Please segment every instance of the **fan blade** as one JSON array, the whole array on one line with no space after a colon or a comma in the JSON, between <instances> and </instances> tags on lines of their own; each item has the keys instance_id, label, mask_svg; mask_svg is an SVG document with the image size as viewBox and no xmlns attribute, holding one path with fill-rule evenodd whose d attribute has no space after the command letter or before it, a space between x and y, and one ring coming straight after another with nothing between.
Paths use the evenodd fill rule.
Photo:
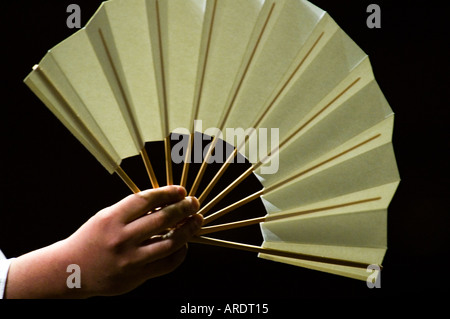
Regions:
<instances>
[{"instance_id":1,"label":"fan blade","mask_svg":"<svg viewBox=\"0 0 450 319\"><path fill-rule=\"evenodd\" d=\"M236 249L263 254L274 257L293 259L300 262L306 261L322 263L333 266L340 266L358 268L366 270L370 264L363 262L337 258L322 256L318 254L308 254L286 250L275 249L270 247L262 247L216 239L205 237L194 237L190 242L211 245L228 248Z\"/></svg>"},{"instance_id":2,"label":"fan blade","mask_svg":"<svg viewBox=\"0 0 450 319\"><path fill-rule=\"evenodd\" d=\"M149 8L150 30L153 47L153 53L155 60L158 94L162 116L162 127L165 138L166 170L166 180L168 185L173 184L171 153L170 143L168 139L171 132L178 133L180 129L183 134L190 125L191 120L189 116L191 112L194 92L203 18L203 12L204 0L183 0L165 1L153 0L146 2ZM179 23L169 23L175 20Z\"/></svg>"},{"instance_id":3,"label":"fan blade","mask_svg":"<svg viewBox=\"0 0 450 319\"><path fill-rule=\"evenodd\" d=\"M321 271L339 275L355 279L366 281L371 277L376 280L380 270L382 270L381 263L384 257L386 250L385 248L349 247L344 246L310 245L306 245L291 243L276 243L266 242L262 245L265 248L286 251L295 254L304 254L314 256L318 256L326 260L329 258L333 260L341 258L350 264L353 263L360 265L360 267L354 267L343 264L342 265L318 261L308 260L301 260L297 258L293 258L277 256L272 255L261 252L258 257L270 260Z\"/></svg>"},{"instance_id":4,"label":"fan blade","mask_svg":"<svg viewBox=\"0 0 450 319\"><path fill-rule=\"evenodd\" d=\"M272 1L266 1L252 0L248 1L230 0L215 0L208 2L210 15L208 17L209 24L205 24L202 58L203 64L198 72L197 87L197 94L195 98L195 108L194 119L201 119L202 127L207 129L214 128L222 129L232 104L227 100L238 90L239 84L238 80L243 78L258 46L273 12L274 5ZM190 195L195 195L207 166L207 160L214 148L216 139L211 143L190 191ZM193 129L202 132L197 126Z\"/></svg>"},{"instance_id":5,"label":"fan blade","mask_svg":"<svg viewBox=\"0 0 450 319\"><path fill-rule=\"evenodd\" d=\"M28 75L24 81L27 86L42 100L49 109L64 125L97 159L110 173L114 173L120 162L120 158L102 131L88 113L78 95L71 88L67 80L57 67L54 62L51 56L47 55L41 60L41 64L33 67L33 71ZM79 105L76 111L71 105Z\"/></svg>"},{"instance_id":6,"label":"fan blade","mask_svg":"<svg viewBox=\"0 0 450 319\"><path fill-rule=\"evenodd\" d=\"M121 159L117 159L117 154L111 155L105 147L110 147L110 145L94 121L88 116L84 117L88 122L83 122L80 117L72 107L66 98L50 79L46 72L40 66L36 65L24 81L30 88L44 103L51 111L66 127L103 165L110 173L116 172L126 184L132 192L136 193L140 191L134 183L117 163ZM85 111L81 106L77 112ZM46 65L44 57L41 64ZM66 96L72 96L66 90ZM91 131L97 131L96 137ZM54 63L49 65L54 67ZM104 138L100 142L99 138ZM79 105L83 105L81 102Z\"/></svg>"}]
</instances>

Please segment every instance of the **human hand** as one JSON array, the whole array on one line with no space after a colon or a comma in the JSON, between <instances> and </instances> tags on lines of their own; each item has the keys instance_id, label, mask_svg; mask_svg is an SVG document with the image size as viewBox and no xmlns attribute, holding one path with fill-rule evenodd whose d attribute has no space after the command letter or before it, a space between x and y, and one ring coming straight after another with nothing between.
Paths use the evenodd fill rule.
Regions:
<instances>
[{"instance_id":1,"label":"human hand","mask_svg":"<svg viewBox=\"0 0 450 319\"><path fill-rule=\"evenodd\" d=\"M26 282L33 282L36 297L84 297L123 294L135 288L147 280L171 272L183 261L186 254L187 242L201 227L202 217L196 213L200 203L193 197L186 197L185 189L178 186L168 186L134 194L111 206L102 210L92 217L69 238L37 251L18 257L11 265L6 290L6 298L18 297L32 293ZM66 285L66 267L71 264L79 265L81 274L81 288L69 289Z\"/></svg>"}]
</instances>

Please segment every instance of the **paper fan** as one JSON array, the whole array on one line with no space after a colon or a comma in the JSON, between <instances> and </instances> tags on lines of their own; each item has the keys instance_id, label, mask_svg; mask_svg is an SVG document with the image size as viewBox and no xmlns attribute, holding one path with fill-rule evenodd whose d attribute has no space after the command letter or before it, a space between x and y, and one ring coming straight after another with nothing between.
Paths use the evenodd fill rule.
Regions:
<instances>
[{"instance_id":1,"label":"paper fan","mask_svg":"<svg viewBox=\"0 0 450 319\"><path fill-rule=\"evenodd\" d=\"M375 80L368 57L338 26L327 13L304 0L111 0L103 3L87 25L50 50L24 81L29 87L110 173L116 172L135 193L140 190L120 166L123 160L138 155L142 157L153 187L173 183L187 186L188 177L193 180L189 193L198 197L202 204L200 211L205 217L205 225L193 242L243 249L259 253L259 257L365 280L369 264L381 265L387 246L387 208L399 181L391 139L394 115ZM264 241L261 247L205 237L206 234L259 223ZM265 210L260 217L223 224L217 223L225 214L254 200L262 200ZM251 176L258 176L262 189L225 207L216 207L238 185ZM228 186L218 189L217 182L227 176L230 168L242 154L252 165ZM222 139L234 147L213 178L204 179L208 166L221 156ZM208 146L201 150L201 166L194 170L190 162L198 155L194 135L201 133L213 137ZM150 159L166 159L166 180L157 180ZM148 154L144 145L154 141L165 141L165 154ZM184 163L180 180L174 180L172 166L181 159Z\"/></svg>"}]
</instances>

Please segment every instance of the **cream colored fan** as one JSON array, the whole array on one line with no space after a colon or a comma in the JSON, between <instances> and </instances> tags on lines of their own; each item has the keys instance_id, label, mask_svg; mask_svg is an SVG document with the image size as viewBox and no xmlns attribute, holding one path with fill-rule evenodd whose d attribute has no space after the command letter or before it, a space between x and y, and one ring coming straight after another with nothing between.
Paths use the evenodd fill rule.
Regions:
<instances>
[{"instance_id":1,"label":"cream colored fan","mask_svg":"<svg viewBox=\"0 0 450 319\"><path fill-rule=\"evenodd\" d=\"M104 2L86 26L50 50L24 81L30 88L110 173L116 172L134 192L140 191L120 166L122 160L141 154L154 188L159 186L145 147L145 142L165 140L165 154L150 154L166 158L166 182L185 185L190 168L186 159L180 181L173 181L172 168L173 150L170 145L170 133L179 133L187 141L181 155L190 160L195 147L194 132L215 135L212 141L202 153L203 163L189 192L201 200L205 224L195 242L248 250L259 253L259 257L365 280L368 265L382 263L387 244L387 208L399 181L391 140L394 116L374 78L368 57L336 24L328 14L304 0L111 0ZM264 242L261 247L204 237L204 234L260 223ZM207 224L234 209L260 197L266 209L265 217L211 226ZM222 139L232 144L235 149L202 193L198 193L198 186ZM217 209L217 204L252 173L260 179L263 189L225 208ZM240 152L253 164L246 172L215 196L207 196L234 161ZM225 139L225 132L239 129L247 133L241 138ZM259 140L258 151L254 151L255 140Z\"/></svg>"}]
</instances>

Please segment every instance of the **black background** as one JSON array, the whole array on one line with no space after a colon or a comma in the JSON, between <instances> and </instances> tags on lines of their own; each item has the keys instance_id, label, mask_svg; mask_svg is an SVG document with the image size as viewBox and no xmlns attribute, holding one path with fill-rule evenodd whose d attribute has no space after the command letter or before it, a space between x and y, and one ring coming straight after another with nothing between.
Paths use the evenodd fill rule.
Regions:
<instances>
[{"instance_id":1,"label":"black background","mask_svg":"<svg viewBox=\"0 0 450 319\"><path fill-rule=\"evenodd\" d=\"M393 142L402 180L389 209L389 248L384 261L380 289L369 289L363 282L259 259L250 253L191 245L187 260L175 272L148 282L131 293L112 298L93 298L91 303L122 299L142 299L149 308L165 306L167 314L176 314L185 302L223 304L229 302L268 302L272 314L282 309L299 310L303 306L339 300L341 308L347 311L354 305L363 305L368 312L374 312L382 304L408 300L406 305L410 309L448 295L449 191L447 174L449 145L447 123L449 115L448 82L448 17L440 1L345 1L317 0L312 2L328 12L351 38L369 55L377 81L396 115ZM22 82L31 69L50 48L74 32L66 27L66 9L69 3L80 4L83 26L98 7L101 1L10 1L1 3L2 51L1 171L0 246L6 256L13 257L50 244L71 234L94 213L128 195L129 191L116 176L110 176L53 116ZM369 29L366 25L366 7L373 2L381 6L381 29Z\"/></svg>"}]
</instances>

